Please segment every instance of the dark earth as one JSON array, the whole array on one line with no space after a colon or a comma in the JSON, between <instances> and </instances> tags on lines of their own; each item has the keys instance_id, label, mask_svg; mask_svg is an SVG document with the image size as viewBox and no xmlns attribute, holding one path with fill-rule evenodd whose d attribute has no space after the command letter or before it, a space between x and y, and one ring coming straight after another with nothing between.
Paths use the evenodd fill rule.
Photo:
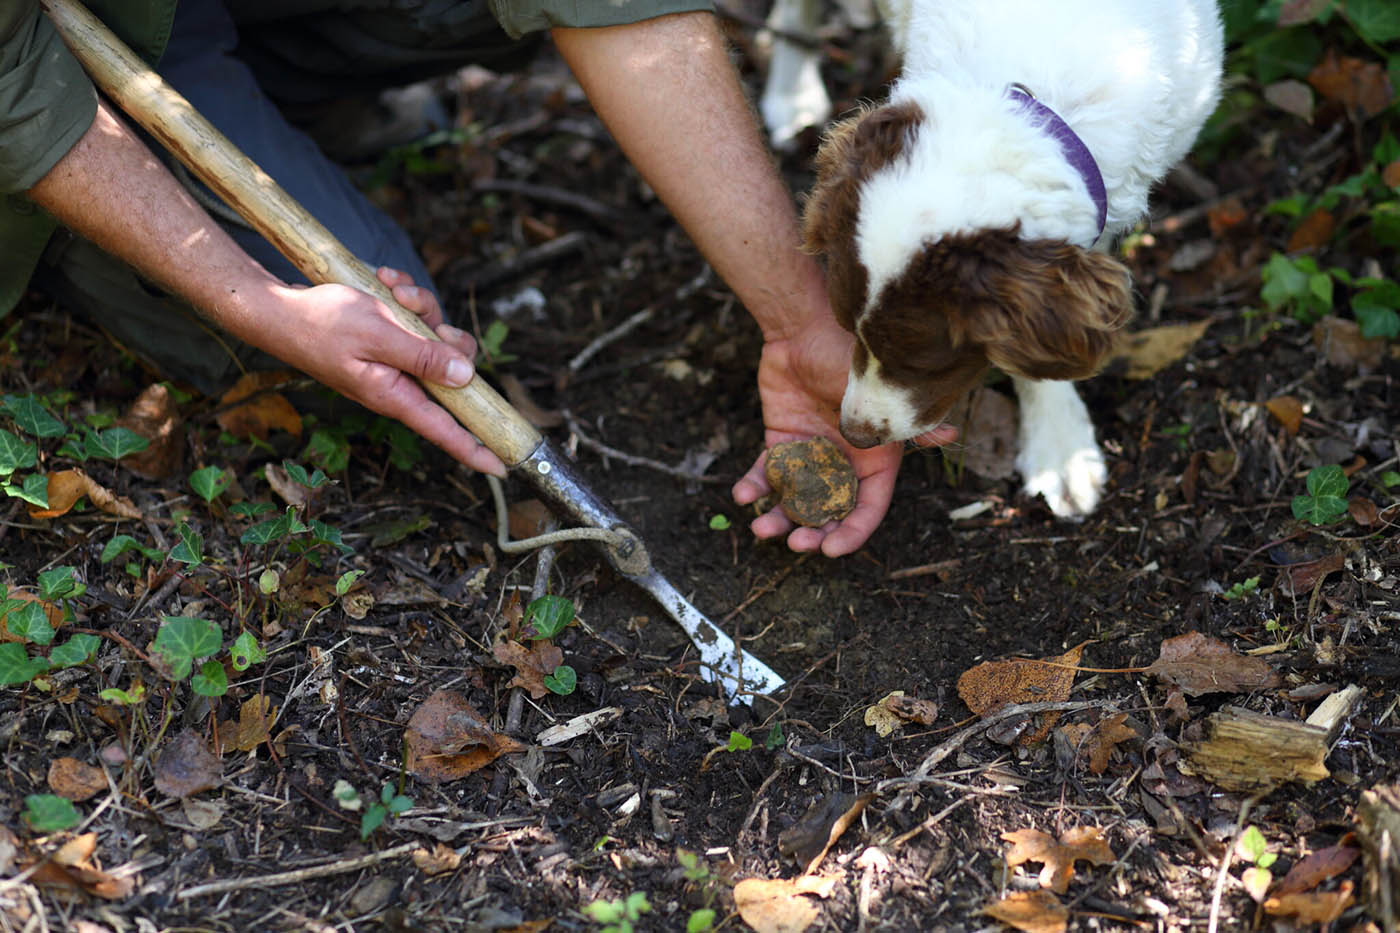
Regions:
<instances>
[{"instance_id":1,"label":"dark earth","mask_svg":"<svg viewBox=\"0 0 1400 933\"><path fill-rule=\"evenodd\" d=\"M835 879L827 897L801 897L817 914L812 930L1001 929L982 909L1010 892L1036 890L1039 861L1008 868L1006 832L1099 827L1114 857L1100 865L1081 860L1061 902L1077 930L1317 928L1264 914L1239 880L1247 862L1231 844L1246 824L1263 833L1277 879L1307 855L1340 843L1353 848L1363 792L1399 780L1400 546L1395 524L1399 363L1392 343L1352 350L1287 316L1260 313L1258 268L1290 237L1289 219L1262 210L1271 200L1348 177L1370 148L1340 110L1306 123L1262 106L1206 138L1208 152L1162 185L1151 221L1125 245L1140 301L1135 328L1210 322L1181 359L1139 379L1120 360L1082 388L1111 463L1102 506L1082 524L1059 522L1012 477L986 479L962 461L980 445L907 453L891 513L861 552L835 561L753 539L727 491L763 446L755 383L759 331L623 159L548 48L526 75L469 74L440 88L465 132L457 142L406 150L355 171L412 233L441 281L450 316L484 334L499 301L535 287L543 302L511 312L490 378L508 377L591 484L641 533L661 571L699 608L790 681L782 693L729 708L698 674L694 651L663 611L586 543L563 544L537 585L538 558L499 552L488 485L431 450L415 456L363 435L310 514L341 529L354 553L309 569L283 551L271 563L298 599L266 600L240 624L225 578L248 573L239 520L190 494L191 469L231 466L245 499L276 502L259 468L289 458L306 464L306 440L275 429L266 442L219 438L219 401L196 396L180 404L183 467L155 480L93 460L88 473L142 510L145 520L118 519L92 508L34 520L15 498L0 533L7 583L32 589L39 570L69 564L87 586L75 625L108 634L95 661L36 686L0 688L5 768L0 794L0 865L9 877L68 837L42 838L21 820L26 795L49 793L49 763L62 755L106 767L108 786L79 806L103 870L134 880L129 895L106 900L70 883L0 880L0 928L7 930L596 930L582 908L644 892L651 906L636 929L684 930L693 911L712 906L716 924L738 930L733 885L803 873L780 840L816 804L841 812L860 794L866 805L812 871ZM122 413L157 376L37 294L5 325L5 393L73 392L52 410L70 424L95 410ZM1325 758L1329 777L1246 792L1189 773L1185 752L1225 706L1300 721L1335 688L1362 688ZM958 678L981 661L1057 656L1082 645L1071 708L1048 735L1004 717L972 732ZM211 703L142 661L163 615L212 618L230 642L244 625L272 652ZM444 783L405 774L405 725L426 698L445 689L465 700L486 732L508 733L522 748ZM533 588L571 599L578 620L554 640L578 678L572 694L529 697L491 650L500 633L515 630ZM1277 685L1250 692L1173 696L1166 682L1143 673L1167 639L1193 631L1271 666ZM156 787L156 758L185 728L210 743L260 694L278 710L271 741L223 754L221 785L180 800ZM182 516L201 531L214 573L183 584L159 557L129 574L98 559L114 533L168 550ZM828 72L839 109L878 94L887 72L876 34L843 34ZM1303 524L1289 508L1313 466L1346 467L1353 511L1330 526ZM1368 856L1310 892L1355 891L1333 929L1383 930L1385 919L1366 897L1376 869ZM413 803L362 842L359 813L336 806L339 780L373 796L385 782ZM881 736L864 713L893 690L938 704L937 718ZM1070 729L1124 714L1130 733L1095 770ZM1358 275L1395 258L1359 236L1347 237L1326 259ZM359 607L354 618L328 587L346 570L364 570ZM812 138L781 162L796 192L808 186ZM613 707L572 739L542 747L542 730ZM132 712L97 697L136 678L150 693ZM583 348L646 308L651 315L571 369ZM758 83L753 27L730 24L749 78ZM1302 405L1295 434L1263 404L1284 395ZM330 864L335 873L275 886L263 876ZM948 740L921 783L899 783ZM190 894L195 885L237 880L232 890ZM512 504L533 494L516 479L505 486ZM949 513L981 501L985 509L959 521ZM700 855L688 875L678 850Z\"/></svg>"}]
</instances>

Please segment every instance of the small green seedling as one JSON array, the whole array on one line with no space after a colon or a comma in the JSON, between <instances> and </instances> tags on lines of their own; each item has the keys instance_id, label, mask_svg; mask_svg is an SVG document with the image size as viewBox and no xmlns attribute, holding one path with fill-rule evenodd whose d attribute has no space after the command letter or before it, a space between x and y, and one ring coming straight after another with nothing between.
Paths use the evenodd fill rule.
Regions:
<instances>
[{"instance_id":1,"label":"small green seedling","mask_svg":"<svg viewBox=\"0 0 1400 933\"><path fill-rule=\"evenodd\" d=\"M1296 496L1292 501L1292 512L1294 517L1318 526L1329 524L1338 520L1347 512L1348 505L1346 495L1349 488L1349 480L1341 465L1326 465L1314 468L1308 474L1306 480L1307 493Z\"/></svg>"},{"instance_id":2,"label":"small green seedling","mask_svg":"<svg viewBox=\"0 0 1400 933\"><path fill-rule=\"evenodd\" d=\"M67 799L53 794L35 794L25 796L24 822L34 831L41 834L56 832L72 828L81 821L81 817L73 803Z\"/></svg>"},{"instance_id":3,"label":"small green seedling","mask_svg":"<svg viewBox=\"0 0 1400 933\"><path fill-rule=\"evenodd\" d=\"M732 526L731 520L726 516L722 514L716 514L709 519L709 529L717 531L722 531L729 530Z\"/></svg>"},{"instance_id":4,"label":"small green seedling","mask_svg":"<svg viewBox=\"0 0 1400 933\"><path fill-rule=\"evenodd\" d=\"M108 703L119 705L135 706L143 702L146 696L146 687L139 681L134 681L129 689L125 690L118 688L107 688L99 692L99 698Z\"/></svg>"},{"instance_id":5,"label":"small green seedling","mask_svg":"<svg viewBox=\"0 0 1400 933\"><path fill-rule=\"evenodd\" d=\"M503 350L504 343L509 333L509 327L503 320L497 319L490 322L478 341L479 349L478 366L491 371L495 364L503 364L515 361L518 357Z\"/></svg>"},{"instance_id":6,"label":"small green seedling","mask_svg":"<svg viewBox=\"0 0 1400 933\"><path fill-rule=\"evenodd\" d=\"M747 751L751 749L753 744L753 740L741 732L732 730L729 736L727 748L728 752Z\"/></svg>"},{"instance_id":7,"label":"small green seedling","mask_svg":"<svg viewBox=\"0 0 1400 933\"><path fill-rule=\"evenodd\" d=\"M367 839L391 815L396 816L412 808L414 802L411 798L396 792L391 783L385 783L381 788L379 800L372 800L362 815L360 831L362 841Z\"/></svg>"},{"instance_id":8,"label":"small green seedling","mask_svg":"<svg viewBox=\"0 0 1400 933\"><path fill-rule=\"evenodd\" d=\"M1236 582L1222 594L1222 598L1229 600L1237 600L1242 598L1255 592L1261 579L1257 576L1253 576L1241 582Z\"/></svg>"},{"instance_id":9,"label":"small green seedling","mask_svg":"<svg viewBox=\"0 0 1400 933\"><path fill-rule=\"evenodd\" d=\"M781 723L775 721L765 737L764 744L767 750L772 751L784 747L785 743L785 737L782 728Z\"/></svg>"},{"instance_id":10,"label":"small green seedling","mask_svg":"<svg viewBox=\"0 0 1400 933\"><path fill-rule=\"evenodd\" d=\"M719 883L708 867L697 854L683 849L677 849L677 860L683 869L683 875L686 880L695 884L699 887L704 899L705 906L691 912L687 920L686 933L705 933L713 929L717 914L713 906L719 890Z\"/></svg>"},{"instance_id":11,"label":"small green seedling","mask_svg":"<svg viewBox=\"0 0 1400 933\"><path fill-rule=\"evenodd\" d=\"M532 601L525 610L524 622L534 630L528 637L535 641L552 640L575 619L575 608L573 602L560 596L546 595ZM543 682L550 691L558 695L567 696L577 688L577 673L570 665L558 665L551 674L544 675Z\"/></svg>"},{"instance_id":12,"label":"small green seedling","mask_svg":"<svg viewBox=\"0 0 1400 933\"><path fill-rule=\"evenodd\" d=\"M599 900L586 905L581 912L590 919L602 925L599 933L634 933L634 924L639 923L642 915L652 910L646 892L634 892L622 900Z\"/></svg>"},{"instance_id":13,"label":"small green seedling","mask_svg":"<svg viewBox=\"0 0 1400 933\"><path fill-rule=\"evenodd\" d=\"M1276 854L1267 851L1267 840L1255 825L1249 825L1241 835L1236 845L1236 852L1251 865L1242 872L1241 880L1249 894L1257 902L1262 902L1272 882L1270 867L1276 860Z\"/></svg>"}]
</instances>

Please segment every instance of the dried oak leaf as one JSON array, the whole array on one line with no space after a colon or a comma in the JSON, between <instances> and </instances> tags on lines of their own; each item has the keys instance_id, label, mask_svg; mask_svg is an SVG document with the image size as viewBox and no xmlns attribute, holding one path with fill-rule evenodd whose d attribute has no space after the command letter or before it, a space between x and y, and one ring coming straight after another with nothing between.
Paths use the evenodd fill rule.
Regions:
<instances>
[{"instance_id":1,"label":"dried oak leaf","mask_svg":"<svg viewBox=\"0 0 1400 933\"><path fill-rule=\"evenodd\" d=\"M175 736L167 743L156 758L154 769L154 781L157 789L168 796L183 798L218 786L222 781L220 760L212 754L203 739L193 731L186 729Z\"/></svg>"},{"instance_id":2,"label":"dried oak leaf","mask_svg":"<svg viewBox=\"0 0 1400 933\"><path fill-rule=\"evenodd\" d=\"M1325 925L1335 922L1347 908L1352 905L1354 884L1349 880L1341 882L1336 892L1293 893L1265 899L1263 906L1265 912L1273 916L1292 917L1302 924L1311 925Z\"/></svg>"},{"instance_id":3,"label":"dried oak leaf","mask_svg":"<svg viewBox=\"0 0 1400 933\"><path fill-rule=\"evenodd\" d=\"M161 382L148 387L133 403L124 415L116 420L116 425L133 431L149 442L145 450L123 457L120 462L123 468L149 479L161 479L175 472L181 464L184 450L182 426L177 404L168 387Z\"/></svg>"},{"instance_id":4,"label":"dried oak leaf","mask_svg":"<svg viewBox=\"0 0 1400 933\"><path fill-rule=\"evenodd\" d=\"M1126 722L1128 713L1121 713L1094 724L1069 724L1060 728L1078 756L1087 758L1089 770L1095 774L1101 774L1105 771L1118 744L1139 737L1137 731Z\"/></svg>"},{"instance_id":5,"label":"dried oak leaf","mask_svg":"<svg viewBox=\"0 0 1400 933\"><path fill-rule=\"evenodd\" d=\"M1278 676L1265 660L1240 655L1223 642L1198 632L1191 632L1162 641L1158 659L1147 668L1146 672L1194 697L1210 693L1237 693L1276 687L1280 682Z\"/></svg>"},{"instance_id":6,"label":"dried oak leaf","mask_svg":"<svg viewBox=\"0 0 1400 933\"><path fill-rule=\"evenodd\" d=\"M105 772L98 768L71 757L60 757L51 761L47 776L48 785L55 794L75 802L81 802L108 788Z\"/></svg>"},{"instance_id":7,"label":"dried oak leaf","mask_svg":"<svg viewBox=\"0 0 1400 933\"><path fill-rule=\"evenodd\" d=\"M301 416L284 396L272 390L297 377L289 371L280 370L245 373L220 399L220 406L230 406L215 418L221 429L239 437L250 435L265 440L273 429L281 429L297 437L301 436L303 427ZM250 400L242 404L234 404L244 399Z\"/></svg>"},{"instance_id":8,"label":"dried oak leaf","mask_svg":"<svg viewBox=\"0 0 1400 933\"><path fill-rule=\"evenodd\" d=\"M1026 933L1064 933L1068 926L1069 910L1050 892L1041 890L1013 892L982 909L982 913Z\"/></svg>"},{"instance_id":9,"label":"dried oak leaf","mask_svg":"<svg viewBox=\"0 0 1400 933\"><path fill-rule=\"evenodd\" d=\"M735 905L742 919L757 933L801 933L817 919L820 909L803 895L827 898L835 891L835 877L804 875L794 879L745 879L737 883L733 890Z\"/></svg>"},{"instance_id":10,"label":"dried oak leaf","mask_svg":"<svg viewBox=\"0 0 1400 933\"><path fill-rule=\"evenodd\" d=\"M800 820L780 834L778 844L780 852L793 857L809 873L814 870L831 846L874 798L874 794L860 794L834 793L814 802Z\"/></svg>"},{"instance_id":11,"label":"dried oak leaf","mask_svg":"<svg viewBox=\"0 0 1400 933\"><path fill-rule=\"evenodd\" d=\"M522 751L525 747L508 736L495 732L480 714L460 694L446 690L439 690L430 695L411 716L405 731L406 768L417 777L434 783L459 779L478 770L504 754Z\"/></svg>"},{"instance_id":12,"label":"dried oak leaf","mask_svg":"<svg viewBox=\"0 0 1400 933\"><path fill-rule=\"evenodd\" d=\"M1061 894L1066 893L1074 872L1074 863L1078 860L1087 860L1096 865L1110 864L1117 860L1098 827L1082 825L1068 830L1057 841L1053 836L1031 828L1002 833L1001 838L1013 844L1006 855L1007 866L1015 867L1029 861L1041 862L1043 866L1038 879L1043 887Z\"/></svg>"},{"instance_id":13,"label":"dried oak leaf","mask_svg":"<svg viewBox=\"0 0 1400 933\"><path fill-rule=\"evenodd\" d=\"M558 647L543 641L529 647L515 641L503 639L493 644L493 655L499 661L515 668L517 673L508 686L518 686L527 690L534 699L542 698L550 692L543 682L545 677L552 674L563 662L563 652Z\"/></svg>"},{"instance_id":14,"label":"dried oak leaf","mask_svg":"<svg viewBox=\"0 0 1400 933\"><path fill-rule=\"evenodd\" d=\"M58 517L70 511L79 499L86 495L93 506L122 518L139 519L143 517L141 511L127 498L117 496L108 489L92 479L81 469L74 468L49 473L47 489L48 508L30 507L29 512L31 518L41 519Z\"/></svg>"},{"instance_id":15,"label":"dried oak leaf","mask_svg":"<svg viewBox=\"0 0 1400 933\"><path fill-rule=\"evenodd\" d=\"M227 720L219 724L219 736L221 740L221 753L226 754L232 751L249 752L270 739L270 729L275 721L277 709L271 705L271 699L265 695L254 695L240 705L239 722Z\"/></svg>"},{"instance_id":16,"label":"dried oak leaf","mask_svg":"<svg viewBox=\"0 0 1400 933\"><path fill-rule=\"evenodd\" d=\"M964 672L957 682L958 694L974 713L981 715L1011 704L1063 701L1069 697L1085 642L1059 656L1042 660L1018 659L982 663ZM1059 718L1058 712L1040 716L1039 726L1020 735L1018 742L1027 747L1044 738Z\"/></svg>"}]
</instances>

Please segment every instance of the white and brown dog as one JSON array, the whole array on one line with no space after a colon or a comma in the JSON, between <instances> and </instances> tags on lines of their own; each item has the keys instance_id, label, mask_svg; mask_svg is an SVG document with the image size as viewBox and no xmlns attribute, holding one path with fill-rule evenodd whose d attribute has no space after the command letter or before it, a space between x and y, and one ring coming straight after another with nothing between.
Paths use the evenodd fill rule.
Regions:
<instances>
[{"instance_id":1,"label":"white and brown dog","mask_svg":"<svg viewBox=\"0 0 1400 933\"><path fill-rule=\"evenodd\" d=\"M1129 272L1103 250L1146 213L1149 189L1187 152L1218 99L1222 60L1222 32L1215 0L890 0L882 9L904 63L887 100L831 127L817 156L818 179L804 209L805 246L825 257L831 306L857 340L841 409L841 432L860 448L913 438L934 428L992 364L1011 374L1022 406L1018 465L1030 494L1041 494L1059 517L1080 517L1096 507L1107 475L1087 410L1070 382L1096 372L1133 307Z\"/></svg>"}]
</instances>

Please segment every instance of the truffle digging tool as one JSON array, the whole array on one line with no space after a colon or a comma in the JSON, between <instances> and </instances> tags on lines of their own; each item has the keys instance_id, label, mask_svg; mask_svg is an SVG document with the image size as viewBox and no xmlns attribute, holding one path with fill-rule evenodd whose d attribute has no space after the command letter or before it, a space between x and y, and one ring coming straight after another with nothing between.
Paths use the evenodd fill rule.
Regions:
<instances>
[{"instance_id":1,"label":"truffle digging tool","mask_svg":"<svg viewBox=\"0 0 1400 933\"><path fill-rule=\"evenodd\" d=\"M76 0L40 0L59 32L100 88L316 284L339 283L366 291L388 305L403 328L431 339L438 339L416 315L399 305L370 269L203 117ZM744 650L701 613L654 567L646 548L611 507L588 488L572 465L517 411L478 375L463 389L424 383L424 388L517 474L526 478L559 513L584 525L613 531L604 549L617 570L649 592L688 634L699 652L702 675L718 683L729 697L742 700L777 690L785 682L776 672Z\"/></svg>"}]
</instances>

